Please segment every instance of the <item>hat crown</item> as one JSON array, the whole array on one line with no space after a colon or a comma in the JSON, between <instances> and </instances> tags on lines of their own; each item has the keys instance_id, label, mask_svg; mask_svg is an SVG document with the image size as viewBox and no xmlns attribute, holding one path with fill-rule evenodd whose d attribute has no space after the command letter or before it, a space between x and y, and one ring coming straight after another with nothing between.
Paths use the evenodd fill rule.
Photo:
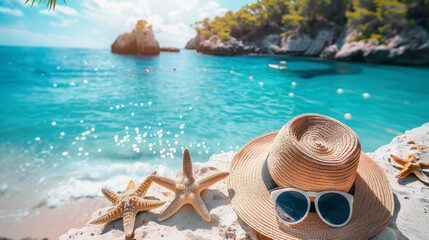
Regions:
<instances>
[{"instance_id":1,"label":"hat crown","mask_svg":"<svg viewBox=\"0 0 429 240\"><path fill-rule=\"evenodd\" d=\"M267 161L268 169L273 179L280 188L295 188L307 191L337 190L347 192L352 186L355 179L357 169L361 151L360 143L356 134L348 127L344 124L332 118L317 114L304 114L296 117L291 120L280 130L273 143Z\"/></svg>"}]
</instances>

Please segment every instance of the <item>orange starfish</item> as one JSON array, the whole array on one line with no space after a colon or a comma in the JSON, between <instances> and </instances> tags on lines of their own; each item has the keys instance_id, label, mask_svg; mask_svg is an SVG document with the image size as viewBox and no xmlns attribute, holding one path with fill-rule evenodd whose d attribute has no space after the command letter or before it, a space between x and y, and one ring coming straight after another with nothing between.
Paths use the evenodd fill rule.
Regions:
<instances>
[{"instance_id":1,"label":"orange starfish","mask_svg":"<svg viewBox=\"0 0 429 240\"><path fill-rule=\"evenodd\" d=\"M429 184L429 180L427 176L422 172L422 169L429 169L429 161L428 163L418 162L415 156L416 155L410 155L408 156L408 160L404 160L393 155L389 155L394 161L403 166L404 166L402 170L400 170L399 175L398 173L399 178L403 178L410 174L410 173L414 173L417 177L419 179L423 182L427 184Z\"/></svg>"},{"instance_id":2,"label":"orange starfish","mask_svg":"<svg viewBox=\"0 0 429 240\"><path fill-rule=\"evenodd\" d=\"M150 200L144 199L144 196L147 192L152 182L148 177L136 189L133 181L130 181L127 187L125 192L122 194L118 194L106 188L102 188L102 192L107 199L112 202L114 206L105 213L89 222L91 224L98 224L107 223L113 221L122 217L123 219L124 230L127 237L132 236L134 229L135 219L138 212L144 211L148 211L154 208L156 208L164 204L166 201L162 201ZM151 175L155 175L156 171L151 174Z\"/></svg>"},{"instance_id":3,"label":"orange starfish","mask_svg":"<svg viewBox=\"0 0 429 240\"><path fill-rule=\"evenodd\" d=\"M157 220L162 221L174 215L183 205L188 204L192 205L197 212L205 221L210 222L211 218L210 214L200 196L201 192L210 186L230 175L228 172L221 172L196 180L193 173L191 157L188 150L185 148L183 155L183 177L179 180L174 180L166 177L150 175L149 178L158 184L174 192L175 194L175 198L171 203L161 214Z\"/></svg>"},{"instance_id":4,"label":"orange starfish","mask_svg":"<svg viewBox=\"0 0 429 240\"><path fill-rule=\"evenodd\" d=\"M422 151L428 149L428 147L423 145L414 145L409 149L416 149Z\"/></svg>"}]
</instances>

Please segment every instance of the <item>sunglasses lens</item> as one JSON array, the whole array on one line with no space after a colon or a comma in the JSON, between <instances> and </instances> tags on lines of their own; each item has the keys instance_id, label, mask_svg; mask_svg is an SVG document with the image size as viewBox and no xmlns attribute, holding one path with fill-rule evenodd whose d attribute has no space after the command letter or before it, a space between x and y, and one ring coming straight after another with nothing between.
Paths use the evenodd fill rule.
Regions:
<instances>
[{"instance_id":1,"label":"sunglasses lens","mask_svg":"<svg viewBox=\"0 0 429 240\"><path fill-rule=\"evenodd\" d=\"M308 203L306 197L302 194L298 192L288 191L290 192L284 192L279 195L276 201L275 207L279 218L288 223L293 223L298 221L304 217L307 211L308 207Z\"/></svg>"},{"instance_id":2,"label":"sunglasses lens","mask_svg":"<svg viewBox=\"0 0 429 240\"><path fill-rule=\"evenodd\" d=\"M335 193L326 193L320 197L318 201L318 205L319 211L322 217L329 223L333 225L341 225L345 223L348 219L351 213L349 203L347 199L342 195Z\"/></svg>"}]
</instances>

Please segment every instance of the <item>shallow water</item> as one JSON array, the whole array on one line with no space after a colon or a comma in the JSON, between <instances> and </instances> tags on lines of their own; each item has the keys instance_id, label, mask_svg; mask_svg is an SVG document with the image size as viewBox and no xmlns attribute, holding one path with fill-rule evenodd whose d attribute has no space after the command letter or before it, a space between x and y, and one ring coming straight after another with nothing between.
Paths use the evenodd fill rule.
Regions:
<instances>
[{"instance_id":1,"label":"shallow water","mask_svg":"<svg viewBox=\"0 0 429 240\"><path fill-rule=\"evenodd\" d=\"M193 161L207 161L212 154L238 149L244 144L258 135L281 128L289 120L300 113L315 112L331 116L344 122L358 134L364 151L372 151L389 142L395 135L429 121L429 69L355 63L345 63L288 57L258 56L217 57L198 54L193 51L183 50L179 53L166 53L153 57L126 56L111 54L109 50L48 48L0 47L0 197L2 204L0 208L0 221L27 214L29 208L46 203L54 205L73 197L99 196L101 187L123 190L130 178L139 182L156 168L163 176L179 168L181 164L181 152L184 147L189 148ZM270 69L267 64L287 61L288 70ZM345 120L344 113L350 113L353 119ZM362 93L369 93L371 98L364 98ZM338 88L345 90L341 95L336 92Z\"/></svg>"}]
</instances>

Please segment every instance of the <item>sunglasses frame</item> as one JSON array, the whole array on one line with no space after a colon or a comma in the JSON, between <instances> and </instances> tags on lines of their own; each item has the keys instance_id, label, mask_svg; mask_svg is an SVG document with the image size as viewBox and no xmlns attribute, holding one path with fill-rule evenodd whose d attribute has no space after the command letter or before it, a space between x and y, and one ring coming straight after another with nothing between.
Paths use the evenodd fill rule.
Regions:
<instances>
[{"instance_id":1,"label":"sunglasses frame","mask_svg":"<svg viewBox=\"0 0 429 240\"><path fill-rule=\"evenodd\" d=\"M330 190L318 192L303 191L303 190L292 188L286 188L284 189L275 190L271 192L271 198L273 203L273 207L277 218L282 222L288 225L293 225L299 223L305 219L310 211L311 203L310 197L314 197L314 203L317 213L323 222L330 226L335 227L342 227L346 225L350 220L352 215L353 199L354 199L353 195L343 192L334 190ZM342 224L337 225L327 222L322 215L319 210L318 201L320 197L328 193L336 193L341 195L345 197L349 203L350 211L348 219ZM302 218L297 221L293 222L287 222L282 219L279 215L276 208L276 201L279 196L285 192L297 192L302 194L306 198L307 202L307 210L305 214Z\"/></svg>"}]
</instances>

